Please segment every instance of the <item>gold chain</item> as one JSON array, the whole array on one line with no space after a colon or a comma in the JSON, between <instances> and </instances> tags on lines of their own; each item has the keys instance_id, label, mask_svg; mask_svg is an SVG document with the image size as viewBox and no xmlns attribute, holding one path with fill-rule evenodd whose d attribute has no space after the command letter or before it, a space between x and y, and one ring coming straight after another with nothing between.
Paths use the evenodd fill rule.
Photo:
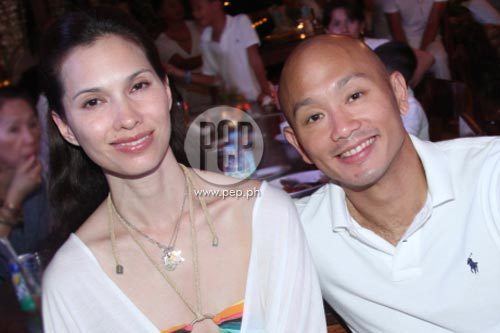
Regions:
<instances>
[{"instance_id":1,"label":"gold chain","mask_svg":"<svg viewBox=\"0 0 500 333\"><path fill-rule=\"evenodd\" d=\"M200 278L197 239L196 229L194 221L193 189L194 187L192 179L188 169L184 166L180 165L186 177L188 190L190 229L193 257L194 284L196 295L196 306L193 306L174 282L156 261L150 255L145 248L142 242L135 236L132 228L126 223L122 223L133 240L147 258L169 285L176 293L189 310L195 317L191 324L193 325L204 320L213 318L212 314L202 314L202 308ZM117 272L120 266L123 272L123 268L119 263L119 256L116 247L116 240L114 230L113 205L110 194L108 196L107 203L108 207L110 239L111 241L112 252L116 263ZM205 202L201 197L197 197L199 201L207 223L212 234L212 246L218 246L218 238Z\"/></svg>"}]
</instances>

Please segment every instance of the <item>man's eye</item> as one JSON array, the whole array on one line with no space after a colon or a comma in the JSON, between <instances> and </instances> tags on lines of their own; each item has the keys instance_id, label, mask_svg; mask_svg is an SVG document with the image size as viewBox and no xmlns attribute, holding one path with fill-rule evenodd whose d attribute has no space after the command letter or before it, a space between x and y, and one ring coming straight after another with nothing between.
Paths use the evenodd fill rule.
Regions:
<instances>
[{"instance_id":1,"label":"man's eye","mask_svg":"<svg viewBox=\"0 0 500 333\"><path fill-rule=\"evenodd\" d=\"M133 85L132 90L133 91L135 91L147 88L150 85L149 82L142 81L142 82L137 83Z\"/></svg>"},{"instance_id":2,"label":"man's eye","mask_svg":"<svg viewBox=\"0 0 500 333\"><path fill-rule=\"evenodd\" d=\"M308 117L306 122L308 123L312 123L317 121L321 119L322 118L322 114L315 114L313 115L309 117Z\"/></svg>"},{"instance_id":3,"label":"man's eye","mask_svg":"<svg viewBox=\"0 0 500 333\"><path fill-rule=\"evenodd\" d=\"M357 92L353 94L349 97L348 103L349 102L353 102L358 99L363 95L361 92Z\"/></svg>"},{"instance_id":4,"label":"man's eye","mask_svg":"<svg viewBox=\"0 0 500 333\"><path fill-rule=\"evenodd\" d=\"M100 104L101 103L98 98L94 98L89 100L88 100L84 102L83 107L84 108L93 108Z\"/></svg>"}]
</instances>

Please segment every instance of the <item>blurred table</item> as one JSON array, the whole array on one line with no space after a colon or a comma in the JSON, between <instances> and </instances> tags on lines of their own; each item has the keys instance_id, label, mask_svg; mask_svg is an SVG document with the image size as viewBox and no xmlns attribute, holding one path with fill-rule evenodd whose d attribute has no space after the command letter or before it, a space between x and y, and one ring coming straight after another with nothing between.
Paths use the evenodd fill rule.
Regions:
<instances>
[{"instance_id":1,"label":"blurred table","mask_svg":"<svg viewBox=\"0 0 500 333\"><path fill-rule=\"evenodd\" d=\"M0 333L35 333L42 332L42 324L40 314L39 312L33 313L29 313L21 311L13 288L11 283L8 281L0 284Z\"/></svg>"}]
</instances>

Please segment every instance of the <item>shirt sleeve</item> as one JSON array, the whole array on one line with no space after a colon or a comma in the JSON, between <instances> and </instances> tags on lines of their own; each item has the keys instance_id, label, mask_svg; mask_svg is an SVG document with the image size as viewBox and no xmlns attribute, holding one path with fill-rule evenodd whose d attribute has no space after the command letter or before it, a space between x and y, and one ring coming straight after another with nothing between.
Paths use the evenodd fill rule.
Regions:
<instances>
[{"instance_id":1,"label":"shirt sleeve","mask_svg":"<svg viewBox=\"0 0 500 333\"><path fill-rule=\"evenodd\" d=\"M73 317L73 315L69 309L68 305L64 298L58 293L56 285L65 283L59 280L49 269L44 274L43 281L42 304L42 308L44 332L50 333L61 332L80 332L81 328L77 324Z\"/></svg>"},{"instance_id":2,"label":"shirt sleeve","mask_svg":"<svg viewBox=\"0 0 500 333\"><path fill-rule=\"evenodd\" d=\"M266 198L262 200L257 217L258 221L254 222L255 235L258 246L259 260L253 263L260 272L256 280L260 281L259 291L265 317L264 332L314 332L322 333L326 332L326 324L322 299L317 274L313 264L295 206L289 197L283 192L268 185L265 194Z\"/></svg>"},{"instance_id":3,"label":"shirt sleeve","mask_svg":"<svg viewBox=\"0 0 500 333\"><path fill-rule=\"evenodd\" d=\"M207 75L214 76L218 74L219 74L219 70L213 54L212 53L209 49L208 43L202 41L200 45L200 47L202 58L202 71L201 69L202 74Z\"/></svg>"},{"instance_id":4,"label":"shirt sleeve","mask_svg":"<svg viewBox=\"0 0 500 333\"><path fill-rule=\"evenodd\" d=\"M163 64L167 64L174 55L175 55L176 51L174 47L172 47L172 45L171 41L162 34L162 35L159 36L155 42L160 58L160 59Z\"/></svg>"},{"instance_id":5,"label":"shirt sleeve","mask_svg":"<svg viewBox=\"0 0 500 333\"><path fill-rule=\"evenodd\" d=\"M399 11L399 8L398 8L396 3L395 0L383 0L382 5L382 6L384 13L395 13Z\"/></svg>"},{"instance_id":6,"label":"shirt sleeve","mask_svg":"<svg viewBox=\"0 0 500 333\"><path fill-rule=\"evenodd\" d=\"M239 36L240 40L245 48L249 47L256 44L260 46L260 41L258 36L248 16L242 14L234 18L237 22L237 28L238 32L237 36Z\"/></svg>"}]
</instances>

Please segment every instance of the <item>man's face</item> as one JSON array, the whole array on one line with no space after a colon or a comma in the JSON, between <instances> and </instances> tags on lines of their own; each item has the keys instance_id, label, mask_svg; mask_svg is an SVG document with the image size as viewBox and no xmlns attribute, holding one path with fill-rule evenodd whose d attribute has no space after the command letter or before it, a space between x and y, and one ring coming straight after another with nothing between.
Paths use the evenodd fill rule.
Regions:
<instances>
[{"instance_id":1,"label":"man's face","mask_svg":"<svg viewBox=\"0 0 500 333\"><path fill-rule=\"evenodd\" d=\"M350 39L342 38L346 42L344 46L328 43L309 47L290 64L284 77L286 81L281 96L292 128L285 131L286 137L299 151L306 162L313 163L341 186L355 190L365 189L380 180L398 156L406 136L401 120L399 110L403 111L407 107L405 81L399 73L394 74L388 79L382 66L362 44Z\"/></svg>"},{"instance_id":2,"label":"man's face","mask_svg":"<svg viewBox=\"0 0 500 333\"><path fill-rule=\"evenodd\" d=\"M193 16L198 24L202 27L206 27L212 25L213 15L215 11L219 10L218 6L220 6L219 1L201 0L191 0L190 4L191 4Z\"/></svg>"}]
</instances>

